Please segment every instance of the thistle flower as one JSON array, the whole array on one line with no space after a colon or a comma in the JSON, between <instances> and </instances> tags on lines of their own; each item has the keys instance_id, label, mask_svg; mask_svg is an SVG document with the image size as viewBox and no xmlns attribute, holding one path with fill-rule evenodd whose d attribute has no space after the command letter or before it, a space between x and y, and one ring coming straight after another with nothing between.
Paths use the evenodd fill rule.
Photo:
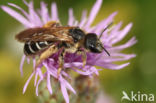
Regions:
<instances>
[{"instance_id":1,"label":"thistle flower","mask_svg":"<svg viewBox=\"0 0 156 103\"><path fill-rule=\"evenodd\" d=\"M114 62L121 61L125 61L135 57L137 55L133 54L127 54L121 53L122 50L131 46L135 44L137 40L133 36L129 41L124 44L116 46L114 46L114 45L122 40L127 34L131 28L133 23L129 23L124 29L120 30L120 28L122 24L122 22L119 23L114 25L110 30L106 30L101 38L101 40L104 46L109 52L112 56L107 56L105 52L103 52L99 54L87 53L87 62L84 68L82 63L81 56L79 56L75 54L66 54L65 59L64 68L70 68L70 70L72 70L76 72L81 75L91 76L94 74L98 75L98 71L100 71L94 66L99 66L103 68L111 69L116 70L121 69L129 65L129 62L122 64L118 65ZM25 0L24 2L28 8L28 12L27 12L20 7L12 3L8 3L9 6L2 6L1 7L2 9L14 18L24 25L25 28L41 27L49 21L60 21L59 18L56 4L54 3L51 4L51 13L48 12L47 5L43 2L41 2L41 7L39 10L35 10L33 4L33 2L27 3ZM72 87L67 80L67 78L71 79L71 78L66 70L67 69L62 70L59 76L59 78L57 77L58 63L58 53L57 53L42 62L42 65L41 65L31 74L23 88L23 92L24 94L26 90L29 83L33 76L35 76L35 79L34 84L36 87L36 94L38 97L38 86L45 78L47 81L46 85L51 95L53 93L52 89L51 84L56 85L52 83L51 82L50 78L56 78L60 84L60 87L66 103L69 103L69 97L67 92L67 88L68 89L74 93L76 93L76 92ZM80 21L76 20L73 13L73 9L71 7L69 10L69 15L68 24L66 25L73 26L79 26L79 27L87 32L92 32L97 34L98 36L102 32L104 28L106 28L108 24L110 24L113 20L117 12L112 13L109 17L103 20L96 25L93 26L91 25L95 18L102 4L102 0L97 0L90 12L89 16L87 16L87 12L85 9L82 13L82 17ZM24 55L22 58L20 68L21 74L23 74L23 64L26 58L29 62L29 58L28 58ZM46 72L42 74L42 66L46 67ZM15 8L19 10L22 14L9 7L10 6ZM34 57L33 61L34 67L36 61ZM74 69L77 68L79 69Z\"/></svg>"}]
</instances>

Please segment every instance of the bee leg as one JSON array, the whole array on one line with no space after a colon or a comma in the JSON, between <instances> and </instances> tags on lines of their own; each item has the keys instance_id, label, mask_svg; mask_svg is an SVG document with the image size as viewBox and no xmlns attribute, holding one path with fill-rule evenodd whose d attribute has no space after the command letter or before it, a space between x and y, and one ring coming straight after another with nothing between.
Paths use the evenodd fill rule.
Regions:
<instances>
[{"instance_id":1,"label":"bee leg","mask_svg":"<svg viewBox=\"0 0 156 103\"><path fill-rule=\"evenodd\" d=\"M78 54L82 56L83 67L85 67L87 59L87 56L85 51L83 50L78 50L77 53Z\"/></svg>"},{"instance_id":2,"label":"bee leg","mask_svg":"<svg viewBox=\"0 0 156 103\"><path fill-rule=\"evenodd\" d=\"M85 67L87 59L87 56L85 50L84 52L83 50L82 55L83 67Z\"/></svg>"},{"instance_id":3,"label":"bee leg","mask_svg":"<svg viewBox=\"0 0 156 103\"><path fill-rule=\"evenodd\" d=\"M57 52L58 49L57 49L55 45L53 45L50 47L45 51L41 54L35 66L35 70L36 70L38 66L42 63L42 61L46 59L53 54Z\"/></svg>"},{"instance_id":4,"label":"bee leg","mask_svg":"<svg viewBox=\"0 0 156 103\"><path fill-rule=\"evenodd\" d=\"M63 69L64 63L65 50L63 49L58 58L59 62L59 67L57 73L58 78L62 69Z\"/></svg>"}]
</instances>

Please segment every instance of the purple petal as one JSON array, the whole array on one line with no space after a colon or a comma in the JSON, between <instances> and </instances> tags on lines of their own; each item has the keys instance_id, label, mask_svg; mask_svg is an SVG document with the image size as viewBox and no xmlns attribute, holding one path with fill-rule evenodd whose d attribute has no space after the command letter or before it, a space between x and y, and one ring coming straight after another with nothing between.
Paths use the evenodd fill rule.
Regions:
<instances>
[{"instance_id":1,"label":"purple petal","mask_svg":"<svg viewBox=\"0 0 156 103\"><path fill-rule=\"evenodd\" d=\"M96 2L92 8L92 9L89 16L88 20L85 26L85 28L87 28L91 25L95 18L102 4L102 0L96 0Z\"/></svg>"},{"instance_id":2,"label":"purple petal","mask_svg":"<svg viewBox=\"0 0 156 103\"><path fill-rule=\"evenodd\" d=\"M46 24L49 20L49 16L47 7L45 3L43 2L41 2L41 16L44 24Z\"/></svg>"},{"instance_id":3,"label":"purple petal","mask_svg":"<svg viewBox=\"0 0 156 103\"><path fill-rule=\"evenodd\" d=\"M29 57L25 58L27 59L27 63L30 64L30 58Z\"/></svg>"},{"instance_id":4,"label":"purple petal","mask_svg":"<svg viewBox=\"0 0 156 103\"><path fill-rule=\"evenodd\" d=\"M43 63L43 64L47 70L47 72L51 74L53 77L57 78L57 70L56 72L53 66L52 65L50 69L46 62Z\"/></svg>"},{"instance_id":5,"label":"purple petal","mask_svg":"<svg viewBox=\"0 0 156 103\"><path fill-rule=\"evenodd\" d=\"M53 77L58 78L57 73L57 71L55 71L51 69L50 71L49 69L49 72Z\"/></svg>"},{"instance_id":6,"label":"purple petal","mask_svg":"<svg viewBox=\"0 0 156 103\"><path fill-rule=\"evenodd\" d=\"M95 33L100 34L103 29L107 27L107 25L113 21L113 19L117 13L118 12L116 12L112 13L107 19L105 19L96 25L95 32Z\"/></svg>"},{"instance_id":7,"label":"purple petal","mask_svg":"<svg viewBox=\"0 0 156 103\"><path fill-rule=\"evenodd\" d=\"M78 26L79 23L78 20L75 20L73 24L73 26L76 26L74 27Z\"/></svg>"},{"instance_id":8,"label":"purple petal","mask_svg":"<svg viewBox=\"0 0 156 103\"><path fill-rule=\"evenodd\" d=\"M52 90L51 86L50 75L51 74L47 73L47 87L50 93L51 94L52 94Z\"/></svg>"},{"instance_id":9,"label":"purple petal","mask_svg":"<svg viewBox=\"0 0 156 103\"><path fill-rule=\"evenodd\" d=\"M16 8L22 12L25 16L25 17L29 17L28 13L20 7L12 3L8 3L8 5L9 5Z\"/></svg>"},{"instance_id":10,"label":"purple petal","mask_svg":"<svg viewBox=\"0 0 156 103\"><path fill-rule=\"evenodd\" d=\"M116 57L105 60L105 62L110 62L123 61L128 60L137 56L134 54L127 54L117 53L118 56L122 56L120 57ZM115 54L110 55L113 56Z\"/></svg>"},{"instance_id":11,"label":"purple petal","mask_svg":"<svg viewBox=\"0 0 156 103\"><path fill-rule=\"evenodd\" d=\"M34 86L36 86L38 77L38 72L36 72L34 82Z\"/></svg>"},{"instance_id":12,"label":"purple petal","mask_svg":"<svg viewBox=\"0 0 156 103\"><path fill-rule=\"evenodd\" d=\"M68 82L64 79L63 81L67 88L75 94L76 94L76 92Z\"/></svg>"},{"instance_id":13,"label":"purple petal","mask_svg":"<svg viewBox=\"0 0 156 103\"><path fill-rule=\"evenodd\" d=\"M98 69L97 69L93 66L89 69L97 75L99 75Z\"/></svg>"},{"instance_id":14,"label":"purple petal","mask_svg":"<svg viewBox=\"0 0 156 103\"><path fill-rule=\"evenodd\" d=\"M6 6L1 6L2 9L6 12L17 20L21 23L27 27L32 27L33 26L27 19L17 12L10 8Z\"/></svg>"},{"instance_id":15,"label":"purple petal","mask_svg":"<svg viewBox=\"0 0 156 103\"><path fill-rule=\"evenodd\" d=\"M135 44L137 41L135 37L132 37L128 42L122 45L116 46L109 49L109 51L117 51L115 52L122 50L131 46Z\"/></svg>"},{"instance_id":16,"label":"purple petal","mask_svg":"<svg viewBox=\"0 0 156 103\"><path fill-rule=\"evenodd\" d=\"M96 65L101 67L109 69L118 70L123 68L129 65L131 63L127 63L119 65L115 64L107 63L103 63L97 62Z\"/></svg>"},{"instance_id":17,"label":"purple petal","mask_svg":"<svg viewBox=\"0 0 156 103\"><path fill-rule=\"evenodd\" d=\"M62 71L62 75L70 79L71 80L72 80L71 76L69 76L66 72Z\"/></svg>"},{"instance_id":18,"label":"purple petal","mask_svg":"<svg viewBox=\"0 0 156 103\"><path fill-rule=\"evenodd\" d=\"M82 28L85 24L87 20L87 11L85 9L82 13L81 22L79 23L79 27Z\"/></svg>"},{"instance_id":19,"label":"purple petal","mask_svg":"<svg viewBox=\"0 0 156 103\"><path fill-rule=\"evenodd\" d=\"M20 71L22 77L23 75L23 66L26 56L24 55L23 54L20 65Z\"/></svg>"},{"instance_id":20,"label":"purple petal","mask_svg":"<svg viewBox=\"0 0 156 103\"><path fill-rule=\"evenodd\" d=\"M117 65L113 64L115 65L109 65L108 63L107 67L110 67L108 68L116 70L121 69L129 65L131 63L126 63L121 65Z\"/></svg>"},{"instance_id":21,"label":"purple petal","mask_svg":"<svg viewBox=\"0 0 156 103\"><path fill-rule=\"evenodd\" d=\"M38 87L40 83L40 82L44 79L40 78L36 86L36 96L38 96Z\"/></svg>"},{"instance_id":22,"label":"purple petal","mask_svg":"<svg viewBox=\"0 0 156 103\"><path fill-rule=\"evenodd\" d=\"M37 68L40 78L43 79L44 77L40 68Z\"/></svg>"},{"instance_id":23,"label":"purple petal","mask_svg":"<svg viewBox=\"0 0 156 103\"><path fill-rule=\"evenodd\" d=\"M128 60L137 56L134 54L127 54L117 53L113 53L112 52L111 57L105 57L105 59L101 59L97 61L97 62L101 60L102 61L106 63L109 63L119 61L123 61ZM101 56L101 58L102 58L102 57Z\"/></svg>"},{"instance_id":24,"label":"purple petal","mask_svg":"<svg viewBox=\"0 0 156 103\"><path fill-rule=\"evenodd\" d=\"M58 14L57 7L56 3L52 3L51 8L51 16L52 20L57 21L59 21Z\"/></svg>"},{"instance_id":25,"label":"purple petal","mask_svg":"<svg viewBox=\"0 0 156 103\"><path fill-rule=\"evenodd\" d=\"M72 26L75 20L74 17L73 13L73 9L71 7L69 10L69 14L68 25Z\"/></svg>"},{"instance_id":26,"label":"purple petal","mask_svg":"<svg viewBox=\"0 0 156 103\"><path fill-rule=\"evenodd\" d=\"M118 37L120 27L122 26L122 22L119 22L112 30L108 36L107 38L103 38L103 43L106 44L110 44L110 41L116 37L117 35ZM111 45L112 45L112 44L111 43Z\"/></svg>"},{"instance_id":27,"label":"purple petal","mask_svg":"<svg viewBox=\"0 0 156 103\"><path fill-rule=\"evenodd\" d=\"M71 63L64 63L64 67L66 68L75 67L82 67L83 65L83 63L81 62L73 62Z\"/></svg>"},{"instance_id":28,"label":"purple petal","mask_svg":"<svg viewBox=\"0 0 156 103\"><path fill-rule=\"evenodd\" d=\"M29 5L27 1L25 0L23 0L24 3L27 7Z\"/></svg>"},{"instance_id":29,"label":"purple petal","mask_svg":"<svg viewBox=\"0 0 156 103\"><path fill-rule=\"evenodd\" d=\"M82 75L90 75L94 73L93 71L81 71L73 67L71 67L71 69L78 73Z\"/></svg>"},{"instance_id":30,"label":"purple petal","mask_svg":"<svg viewBox=\"0 0 156 103\"><path fill-rule=\"evenodd\" d=\"M33 58L33 68L35 68L36 64L36 60L37 59Z\"/></svg>"},{"instance_id":31,"label":"purple petal","mask_svg":"<svg viewBox=\"0 0 156 103\"><path fill-rule=\"evenodd\" d=\"M120 41L127 35L130 30L132 26L132 23L130 23L121 31L120 32L118 35L119 36L115 36L117 37L110 43L114 44Z\"/></svg>"},{"instance_id":32,"label":"purple petal","mask_svg":"<svg viewBox=\"0 0 156 103\"><path fill-rule=\"evenodd\" d=\"M93 26L89 28L85 31L89 32L93 32L96 33L95 30L96 26Z\"/></svg>"},{"instance_id":33,"label":"purple petal","mask_svg":"<svg viewBox=\"0 0 156 103\"><path fill-rule=\"evenodd\" d=\"M39 26L39 27L43 25L43 24L39 16L34 9L33 2L31 2L27 5L29 9L29 16L28 16L31 23L33 23L33 27L36 26L34 27L38 26Z\"/></svg>"},{"instance_id":34,"label":"purple petal","mask_svg":"<svg viewBox=\"0 0 156 103\"><path fill-rule=\"evenodd\" d=\"M64 83L61 83L61 90L64 98L66 102L67 103L69 103L69 98L66 87L65 87Z\"/></svg>"},{"instance_id":35,"label":"purple petal","mask_svg":"<svg viewBox=\"0 0 156 103\"><path fill-rule=\"evenodd\" d=\"M40 78L37 83L36 88L36 94L38 97L38 87L41 82L43 79L43 75L41 69L42 68L37 68L37 71L40 77Z\"/></svg>"},{"instance_id":36,"label":"purple petal","mask_svg":"<svg viewBox=\"0 0 156 103\"><path fill-rule=\"evenodd\" d=\"M33 72L28 79L25 84L23 90L23 94L24 94L30 81L35 73L36 72Z\"/></svg>"}]
</instances>

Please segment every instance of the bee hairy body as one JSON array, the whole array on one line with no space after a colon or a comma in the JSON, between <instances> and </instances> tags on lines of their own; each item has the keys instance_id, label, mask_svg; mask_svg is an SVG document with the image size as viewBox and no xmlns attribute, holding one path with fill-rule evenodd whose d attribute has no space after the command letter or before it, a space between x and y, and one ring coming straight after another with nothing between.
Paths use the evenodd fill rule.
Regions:
<instances>
[{"instance_id":1,"label":"bee hairy body","mask_svg":"<svg viewBox=\"0 0 156 103\"><path fill-rule=\"evenodd\" d=\"M66 53L79 53L82 55L83 65L85 65L87 59L86 52L99 53L101 53L103 50L109 55L108 51L104 48L102 43L99 39L95 33L86 33L81 29L79 27L61 26L61 24L57 22L53 21L52 21L50 22L49 22L42 27L32 28L27 29L17 34L15 38L20 42L21 42L25 43L24 48L24 52L26 56L33 57L37 55L39 55L39 58L36 64L35 69L41 64L43 60L47 59L49 57L53 54L61 50L61 52L58 58L59 62L58 75L63 67L64 61L64 57Z\"/></svg>"}]
</instances>

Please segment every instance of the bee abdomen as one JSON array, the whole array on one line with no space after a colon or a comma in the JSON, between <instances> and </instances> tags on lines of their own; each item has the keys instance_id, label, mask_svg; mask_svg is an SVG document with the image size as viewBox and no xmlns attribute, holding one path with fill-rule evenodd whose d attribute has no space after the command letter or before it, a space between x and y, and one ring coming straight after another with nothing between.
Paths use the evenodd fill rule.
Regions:
<instances>
[{"instance_id":1,"label":"bee abdomen","mask_svg":"<svg viewBox=\"0 0 156 103\"><path fill-rule=\"evenodd\" d=\"M53 43L51 42L53 41L43 41L45 42L38 41L36 42L32 41L28 41L30 42L26 42L24 46L24 51L25 55L34 55L39 52L46 48Z\"/></svg>"}]
</instances>

